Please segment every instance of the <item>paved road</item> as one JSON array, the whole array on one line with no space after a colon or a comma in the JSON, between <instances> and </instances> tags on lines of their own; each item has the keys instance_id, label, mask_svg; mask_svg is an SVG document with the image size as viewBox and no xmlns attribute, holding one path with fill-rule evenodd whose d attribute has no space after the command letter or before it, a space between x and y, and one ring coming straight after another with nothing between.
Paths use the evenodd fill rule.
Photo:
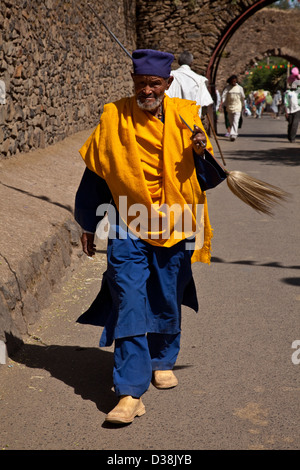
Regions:
<instances>
[{"instance_id":1,"label":"paved road","mask_svg":"<svg viewBox=\"0 0 300 470\"><path fill-rule=\"evenodd\" d=\"M64 280L61 290L53 294L51 305L45 309L39 322L32 329L32 336L17 355L1 367L0 406L0 448L28 450L181 450L300 449L300 328L299 324L300 302L299 216L300 198L300 143L290 144L286 137L286 123L283 117L274 121L267 115L260 119L247 118L236 143L220 138L228 169L241 170L288 190L293 195L289 202L276 208L274 218L258 214L246 206L230 192L225 183L208 193L210 216L214 232L212 262L211 266L196 264L193 268L199 296L200 310L197 314L184 308L182 346L176 368L179 384L174 390L160 391L151 386L144 397L147 414L125 427L114 427L103 424L105 415L115 404L111 375L113 361L112 348L98 349L100 332L97 328L76 324L75 320L96 295L105 265L105 253L100 245L95 261L87 260ZM298 340L298 352L292 346ZM221 120L219 134L224 126Z\"/></svg>"}]
</instances>

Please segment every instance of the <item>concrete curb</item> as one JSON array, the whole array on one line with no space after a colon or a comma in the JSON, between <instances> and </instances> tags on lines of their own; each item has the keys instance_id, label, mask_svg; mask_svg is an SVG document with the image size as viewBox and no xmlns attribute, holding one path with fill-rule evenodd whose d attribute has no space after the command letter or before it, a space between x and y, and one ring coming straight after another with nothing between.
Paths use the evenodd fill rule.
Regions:
<instances>
[{"instance_id":1,"label":"concrete curb","mask_svg":"<svg viewBox=\"0 0 300 470\"><path fill-rule=\"evenodd\" d=\"M53 146L6 160L1 160L0 165L1 174L0 181L0 205L1 217L0 226L2 242L0 252L0 322L1 360L5 362L5 355L14 352L30 332L31 326L36 324L54 289L56 289L69 268L73 268L82 258L80 239L81 230L73 217L74 197L84 169L84 163L79 155L78 150L90 134L90 130L76 134Z\"/></svg>"},{"instance_id":2,"label":"concrete curb","mask_svg":"<svg viewBox=\"0 0 300 470\"><path fill-rule=\"evenodd\" d=\"M53 291L66 273L66 269L74 265L81 258L80 238L81 228L69 218L62 225L58 225L54 233L45 240L36 251L20 260L16 269L11 266L9 260L4 256L0 254L3 266L1 271L4 275L0 285L0 338L5 342L8 355L17 348L20 340L30 333L30 327L38 321L42 309L46 307Z\"/></svg>"}]
</instances>

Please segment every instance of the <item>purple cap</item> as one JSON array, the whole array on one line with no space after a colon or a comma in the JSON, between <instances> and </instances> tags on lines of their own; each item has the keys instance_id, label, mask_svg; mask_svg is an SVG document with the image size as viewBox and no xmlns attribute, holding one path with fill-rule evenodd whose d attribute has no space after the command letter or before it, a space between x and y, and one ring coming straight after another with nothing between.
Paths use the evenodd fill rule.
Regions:
<instances>
[{"instance_id":1,"label":"purple cap","mask_svg":"<svg viewBox=\"0 0 300 470\"><path fill-rule=\"evenodd\" d=\"M170 76L171 69L171 65L174 59L173 54L156 50L146 49L140 49L134 51L132 55L134 74L141 75L148 75L157 76L161 77L166 78Z\"/></svg>"}]
</instances>

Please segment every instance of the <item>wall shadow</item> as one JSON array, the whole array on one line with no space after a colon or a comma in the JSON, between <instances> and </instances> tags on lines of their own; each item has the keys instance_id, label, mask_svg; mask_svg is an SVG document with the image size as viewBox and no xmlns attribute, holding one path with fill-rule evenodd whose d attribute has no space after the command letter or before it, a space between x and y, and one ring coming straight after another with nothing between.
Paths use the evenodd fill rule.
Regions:
<instances>
[{"instance_id":1,"label":"wall shadow","mask_svg":"<svg viewBox=\"0 0 300 470\"><path fill-rule=\"evenodd\" d=\"M296 286L300 286L300 277L296 277L294 278L283 278L282 277L281 282L285 283L289 285Z\"/></svg>"},{"instance_id":2,"label":"wall shadow","mask_svg":"<svg viewBox=\"0 0 300 470\"><path fill-rule=\"evenodd\" d=\"M62 208L73 214L73 208L69 205L65 205L55 201L51 200L49 197L41 195L39 196L22 189L6 184L0 181L0 184L10 189L12 189L33 198L39 199L57 206Z\"/></svg>"},{"instance_id":3,"label":"wall shadow","mask_svg":"<svg viewBox=\"0 0 300 470\"><path fill-rule=\"evenodd\" d=\"M235 264L246 265L258 267L269 267L285 269L296 269L294 270L300 269L300 265L285 266L278 262L277 261L265 263L258 263L257 261L249 260L248 260L226 261L221 258L212 256L211 258L211 262L214 263Z\"/></svg>"},{"instance_id":4,"label":"wall shadow","mask_svg":"<svg viewBox=\"0 0 300 470\"><path fill-rule=\"evenodd\" d=\"M230 153L225 152L225 159L229 161L244 161L245 159L249 161L259 161L265 164L270 165L277 164L275 165L294 166L300 166L300 155L299 148L293 147L286 147L281 149L271 148L273 149L263 150L259 149L254 151L241 150L235 151L230 151Z\"/></svg>"},{"instance_id":5,"label":"wall shadow","mask_svg":"<svg viewBox=\"0 0 300 470\"><path fill-rule=\"evenodd\" d=\"M258 133L260 132L254 133L246 133L240 132L239 133L239 139L241 136L241 138L245 137L246 138L259 139L259 141L263 141L272 142L274 143L274 139L281 139L287 141L287 132L285 132L281 134L271 133L273 132L267 133ZM268 140L262 140L260 139L265 139L264 138Z\"/></svg>"},{"instance_id":6,"label":"wall shadow","mask_svg":"<svg viewBox=\"0 0 300 470\"><path fill-rule=\"evenodd\" d=\"M239 132L239 139L244 138L248 138L257 139L260 141L266 142L270 142L274 143L274 139L281 139L287 141L287 132L281 134L265 133L258 133L252 134L254 133L248 133L240 131ZM225 130L224 132L220 131L221 132L216 135L221 138L219 139L221 140L228 141L228 137L225 137ZM266 139L267 140L262 140L262 139Z\"/></svg>"}]
</instances>

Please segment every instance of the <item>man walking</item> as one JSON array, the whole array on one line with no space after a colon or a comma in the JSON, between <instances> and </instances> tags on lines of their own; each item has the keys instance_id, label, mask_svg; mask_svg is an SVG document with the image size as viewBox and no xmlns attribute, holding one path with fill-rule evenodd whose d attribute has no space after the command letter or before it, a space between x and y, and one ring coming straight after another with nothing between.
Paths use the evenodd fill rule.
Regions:
<instances>
[{"instance_id":1,"label":"man walking","mask_svg":"<svg viewBox=\"0 0 300 470\"><path fill-rule=\"evenodd\" d=\"M134 95L106 105L98 126L80 150L86 169L76 195L75 218L83 229L82 242L84 252L91 257L95 254L94 236L97 224L107 210L110 223L107 251L107 269L104 274L100 292L91 307L77 321L81 323L104 326L99 346L110 346L114 341L114 363L113 376L115 392L119 400L117 406L105 417L108 422L128 424L146 412L141 397L147 390L152 380L154 387L165 389L176 386L178 381L172 370L180 349L181 321L181 305L186 305L197 311L198 305L191 267L193 261L209 263L212 232L209 221L206 197L198 182L195 164L207 152L213 151L198 114L199 108L194 102L166 96L173 79L170 75L173 54L144 49L132 52ZM180 118L185 120L195 130L192 134ZM102 209L98 218L95 211L100 204Z\"/></svg>"},{"instance_id":2,"label":"man walking","mask_svg":"<svg viewBox=\"0 0 300 470\"><path fill-rule=\"evenodd\" d=\"M228 119L230 124L230 133L229 137L231 141L235 141L238 135L238 131L240 119L244 108L244 103L245 97L243 88L238 84L236 75L233 75L226 80L228 84L223 91L222 96L222 101L223 105L226 109L228 115Z\"/></svg>"},{"instance_id":3,"label":"man walking","mask_svg":"<svg viewBox=\"0 0 300 470\"><path fill-rule=\"evenodd\" d=\"M170 97L176 97L196 101L196 104L200 106L199 112L199 116L203 117L206 111L206 109L209 105L213 104L213 100L207 88L207 84L208 80L205 77L194 72L191 68L194 59L192 54L188 51L185 51L180 54L178 61L180 66L178 69L171 71L171 74L174 79L166 93Z\"/></svg>"},{"instance_id":4,"label":"man walking","mask_svg":"<svg viewBox=\"0 0 300 470\"><path fill-rule=\"evenodd\" d=\"M300 118L300 80L296 80L291 84L291 88L285 92L284 99L285 110L286 118L288 122L288 139L291 143L295 142L296 137Z\"/></svg>"}]
</instances>

